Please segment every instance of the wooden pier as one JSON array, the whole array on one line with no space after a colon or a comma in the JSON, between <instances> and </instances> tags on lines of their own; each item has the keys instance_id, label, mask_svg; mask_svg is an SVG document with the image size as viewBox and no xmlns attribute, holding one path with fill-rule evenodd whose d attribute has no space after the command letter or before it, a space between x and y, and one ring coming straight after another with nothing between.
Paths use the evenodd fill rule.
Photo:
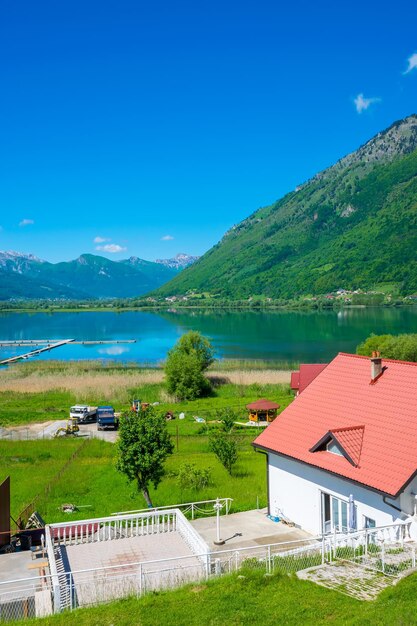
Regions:
<instances>
[{"instance_id":1,"label":"wooden pier","mask_svg":"<svg viewBox=\"0 0 417 626\"><path fill-rule=\"evenodd\" d=\"M27 340L0 340L0 347L21 347L42 346L42 347L31 350L23 354L8 358L0 361L0 365L7 365L21 360L25 360L38 355L42 353L71 343L73 345L93 345L131 343L136 343L136 340L132 339L126 340L92 340L78 341L74 339L54 339L50 340L46 339L35 340L29 339Z\"/></svg>"}]
</instances>

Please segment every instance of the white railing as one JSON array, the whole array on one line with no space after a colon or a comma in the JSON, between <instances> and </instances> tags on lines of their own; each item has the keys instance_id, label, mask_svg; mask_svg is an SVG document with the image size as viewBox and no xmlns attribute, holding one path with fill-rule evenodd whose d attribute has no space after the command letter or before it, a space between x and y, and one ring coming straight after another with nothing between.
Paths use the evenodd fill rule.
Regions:
<instances>
[{"instance_id":1,"label":"white railing","mask_svg":"<svg viewBox=\"0 0 417 626\"><path fill-rule=\"evenodd\" d=\"M150 523L150 529L169 532L174 528L180 533L193 551L193 555L79 570L64 573L57 571L54 556L58 546L49 533L51 528L64 529L68 524L56 524L46 528L46 544L50 565L50 574L37 578L30 578L0 583L0 619L15 619L22 616L22 603L29 597L35 608L34 595L40 590L49 596L53 612L59 612L64 605L62 595L70 600L66 607L89 606L134 594L140 596L149 591L172 588L182 584L237 571L242 568L259 570L269 573L279 572L287 574L345 559L358 565L358 580L362 567L382 572L390 576L396 576L413 571L416 565L416 543L412 541L409 531L410 521L347 533L337 533L306 539L211 552L193 528L189 533L189 524L182 513L176 512L174 525L172 517L163 523L163 515L171 515L172 511L148 514L148 518L154 518ZM130 523L133 516L123 516L122 521L111 518L84 521L76 524L106 523L119 521L124 522L118 527L118 537L127 537L142 526ZM60 595L58 578L65 587L64 593ZM108 534L104 537L95 541L107 540ZM202 542L204 549L198 549Z\"/></svg>"},{"instance_id":2,"label":"white railing","mask_svg":"<svg viewBox=\"0 0 417 626\"><path fill-rule=\"evenodd\" d=\"M226 498L222 498L193 502L170 505L121 512L117 512L110 514L113 516L125 515L143 513L153 511L162 511L168 509L180 509L184 514L191 513L191 519L194 519L196 515L200 514L203 515L212 516L214 511L213 506L218 500L224 507L224 514L228 515L231 509L233 498L228 497ZM211 507L204 508L204 505L211 505Z\"/></svg>"},{"instance_id":3,"label":"white railing","mask_svg":"<svg viewBox=\"0 0 417 626\"><path fill-rule=\"evenodd\" d=\"M197 531L189 523L182 512L178 509L176 519L176 523L177 529L185 542L187 544L194 554L201 555L204 563L208 562L206 558L209 552L209 548Z\"/></svg>"},{"instance_id":4,"label":"white railing","mask_svg":"<svg viewBox=\"0 0 417 626\"><path fill-rule=\"evenodd\" d=\"M50 534L45 528L45 546L48 557L50 576L51 576L50 580L51 584L53 601L54 612L58 612L61 606L60 587L57 569L55 559L53 542Z\"/></svg>"},{"instance_id":5,"label":"white railing","mask_svg":"<svg viewBox=\"0 0 417 626\"><path fill-rule=\"evenodd\" d=\"M107 541L122 538L172 532L177 531L177 510L169 509L162 512L150 512L138 514L124 515L116 517L107 517L71 522L54 523L46 527L46 534L50 536L51 541L63 545L77 545L83 543L93 543L101 541Z\"/></svg>"}]
</instances>

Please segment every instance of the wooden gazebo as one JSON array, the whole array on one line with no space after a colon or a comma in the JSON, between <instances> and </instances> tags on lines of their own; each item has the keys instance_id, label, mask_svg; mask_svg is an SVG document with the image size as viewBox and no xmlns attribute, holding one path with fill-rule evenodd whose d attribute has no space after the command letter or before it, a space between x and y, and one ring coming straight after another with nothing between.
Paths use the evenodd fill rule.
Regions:
<instances>
[{"instance_id":1,"label":"wooden gazebo","mask_svg":"<svg viewBox=\"0 0 417 626\"><path fill-rule=\"evenodd\" d=\"M277 410L279 409L280 405L272 401L265 399L261 399L249 404L245 407L249 410L249 421L258 423L261 422L271 423L277 416Z\"/></svg>"}]
</instances>

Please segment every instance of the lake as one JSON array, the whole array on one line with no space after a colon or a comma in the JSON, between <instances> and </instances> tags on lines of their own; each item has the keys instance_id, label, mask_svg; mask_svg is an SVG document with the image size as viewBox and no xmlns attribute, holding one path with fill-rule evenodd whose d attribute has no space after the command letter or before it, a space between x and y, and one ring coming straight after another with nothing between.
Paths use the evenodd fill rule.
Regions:
<instances>
[{"instance_id":1,"label":"lake","mask_svg":"<svg viewBox=\"0 0 417 626\"><path fill-rule=\"evenodd\" d=\"M263 359L308 362L326 362L335 356L339 351L354 352L357 344L371 334L417 332L417 306L396 308L351 308L338 311L308 312L280 311L255 312L249 311L209 311L117 312L33 313L0 313L0 340L72 338L82 340L136 339L137 343L121 345L68 345L36 357L41 360L52 359L72 360L85 359L107 359L156 364L165 358L168 351L182 334L191 329L197 330L211 338L219 358L242 359ZM0 348L1 359L26 352L25 348Z\"/></svg>"}]
</instances>

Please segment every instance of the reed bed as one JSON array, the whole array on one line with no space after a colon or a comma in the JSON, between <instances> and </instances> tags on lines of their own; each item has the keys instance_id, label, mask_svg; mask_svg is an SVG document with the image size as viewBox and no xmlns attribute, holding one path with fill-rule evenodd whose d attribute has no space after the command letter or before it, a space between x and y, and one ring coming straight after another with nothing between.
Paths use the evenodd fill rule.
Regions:
<instances>
[{"instance_id":1,"label":"reed bed","mask_svg":"<svg viewBox=\"0 0 417 626\"><path fill-rule=\"evenodd\" d=\"M62 390L77 394L78 396L99 395L106 397L113 397L127 390L142 387L148 384L161 384L164 379L164 371L156 370L151 370L116 372L101 372L79 373L69 372L41 374L36 372L20 377L15 375L9 376L7 371L0 381L0 392L10 391L22 393L42 393L53 390ZM249 385L254 383L263 384L281 384L288 383L290 379L289 371L261 370L253 370L251 371L211 371L207 376L215 382L220 381L226 384Z\"/></svg>"},{"instance_id":2,"label":"reed bed","mask_svg":"<svg viewBox=\"0 0 417 626\"><path fill-rule=\"evenodd\" d=\"M15 375L9 376L5 373L0 381L0 391L11 391L23 393L41 393L53 390L63 390L78 394L87 394L93 390L99 395L110 396L116 392L149 384L162 383L164 371L160 370L113 372L100 371L83 373L70 371L44 374L35 372L21 377Z\"/></svg>"}]
</instances>

